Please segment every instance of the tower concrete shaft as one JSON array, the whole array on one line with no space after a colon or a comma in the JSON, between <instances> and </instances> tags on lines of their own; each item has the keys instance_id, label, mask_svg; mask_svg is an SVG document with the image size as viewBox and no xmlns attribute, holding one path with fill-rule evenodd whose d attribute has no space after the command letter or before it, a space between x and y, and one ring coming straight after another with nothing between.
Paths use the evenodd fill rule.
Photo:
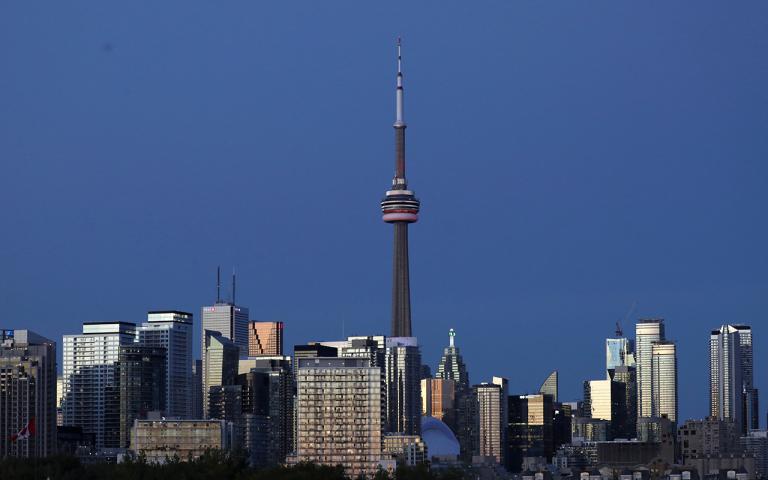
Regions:
<instances>
[{"instance_id":1,"label":"tower concrete shaft","mask_svg":"<svg viewBox=\"0 0 768 480\"><path fill-rule=\"evenodd\" d=\"M391 327L392 335L396 337L411 337L411 317L410 294L409 269L408 236L408 224L404 222L396 222L394 226L393 282L392 301L392 323Z\"/></svg>"},{"instance_id":2,"label":"tower concrete shaft","mask_svg":"<svg viewBox=\"0 0 768 480\"><path fill-rule=\"evenodd\" d=\"M409 273L408 232L408 224L417 221L420 207L420 203L412 191L408 190L405 174L405 136L403 76L401 66L400 40L397 46L398 66L396 96L396 120L394 124L395 134L395 173L392 183L392 188L386 192L385 198L381 202L383 221L394 224L393 281L392 304L392 337L408 337L412 336Z\"/></svg>"}]
</instances>

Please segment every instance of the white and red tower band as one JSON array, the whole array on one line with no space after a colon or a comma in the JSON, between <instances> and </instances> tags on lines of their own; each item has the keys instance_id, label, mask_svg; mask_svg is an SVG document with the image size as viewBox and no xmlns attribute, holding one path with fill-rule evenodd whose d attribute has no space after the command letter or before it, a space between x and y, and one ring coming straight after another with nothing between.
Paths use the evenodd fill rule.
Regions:
<instances>
[{"instance_id":1,"label":"white and red tower band","mask_svg":"<svg viewBox=\"0 0 768 480\"><path fill-rule=\"evenodd\" d=\"M386 192L386 196L381 203L383 220L394 225L393 285L392 300L392 326L391 335L397 337L412 337L409 276L408 225L417 221L420 207L420 203L412 191L408 189L405 173L405 134L406 124L404 120L404 98L401 47L400 38L397 45L396 119L394 124L395 134L395 173L392 183L392 188Z\"/></svg>"}]
</instances>

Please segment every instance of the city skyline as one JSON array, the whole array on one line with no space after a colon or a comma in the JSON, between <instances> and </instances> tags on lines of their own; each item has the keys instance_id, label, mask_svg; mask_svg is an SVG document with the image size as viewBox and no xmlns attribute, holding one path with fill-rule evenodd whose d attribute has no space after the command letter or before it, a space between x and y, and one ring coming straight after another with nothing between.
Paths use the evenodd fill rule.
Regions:
<instances>
[{"instance_id":1,"label":"city skyline","mask_svg":"<svg viewBox=\"0 0 768 480\"><path fill-rule=\"evenodd\" d=\"M506 6L492 19L481 22L454 6L425 32L419 28L432 12L415 5L405 20L376 7L351 7L379 18L374 28L341 22L310 6L325 24L321 29L297 7L272 7L298 21L315 42L292 38L290 22L274 22L260 31L229 13L227 26L214 22L209 43L189 24L168 38L161 22L147 24L143 40L123 28L140 15L132 7L74 32L71 22L30 22L23 32L4 15L1 31L24 42L0 42L0 52L14 74L0 79L0 87L12 93L0 124L0 155L10 179L0 198L7 206L7 224L21 227L0 241L4 271L0 283L4 327L30 329L56 341L60 366L63 334L77 334L84 322L143 322L148 310L167 309L195 312L194 351L200 356L200 308L212 304L212 269L219 264L236 266L241 280L237 300L251 310L250 320L283 321L287 345L359 334L389 334L391 237L375 211L383 179L390 175L392 38L402 33L408 46L410 174L430 212L411 241L413 318L424 362L435 368L449 328L455 328L473 383L499 375L509 378L510 392L534 392L552 370L559 370L562 400L578 398L583 380L604 378L604 342L634 300L640 305L631 318L664 316L679 359L680 418L702 418L708 413L708 331L725 323L745 323L755 327L755 387L766 389L766 372L760 361L767 288L766 226L760 221L767 173L761 101L768 71L755 63L768 39L747 12L731 9L719 35L708 35L711 22L725 14L711 4L694 15L682 6L665 6L666 17L641 7L614 6L595 21L590 7L563 6L569 15L538 12L531 7ZM535 344L563 354L530 368ZM472 33L458 42L452 27L461 24ZM38 39L71 38L51 50ZM31 6L12 6L16 15L31 17ZM157 19L173 19L176 12L159 9ZM54 90L39 82L41 78L61 81ZM680 20L695 42L679 35ZM236 227L223 236L221 223Z\"/></svg>"}]
</instances>

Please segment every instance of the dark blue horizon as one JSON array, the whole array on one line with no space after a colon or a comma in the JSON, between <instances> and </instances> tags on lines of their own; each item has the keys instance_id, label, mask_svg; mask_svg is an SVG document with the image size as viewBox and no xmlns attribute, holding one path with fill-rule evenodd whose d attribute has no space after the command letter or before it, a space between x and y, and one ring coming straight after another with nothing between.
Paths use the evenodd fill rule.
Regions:
<instances>
[{"instance_id":1,"label":"dark blue horizon","mask_svg":"<svg viewBox=\"0 0 768 480\"><path fill-rule=\"evenodd\" d=\"M552 369L560 370L563 399L580 399L583 380L604 378L604 342L635 301L639 305L623 328L632 337L637 317L665 317L668 337L678 342L680 418L703 417L708 413L708 331L725 323L747 323L754 327L756 385L768 394L764 360L768 298L765 207L768 203L768 64L768 3L756 1L729 3L706 1L643 4L632 2L507 2L269 3L236 1L220 5L207 2L4 3L0 8L0 146L4 235L0 239L0 328L29 328L61 342L61 335L80 332L82 322L104 320L143 321L148 310L177 309L193 312L199 329L200 307L215 301L215 266L238 271L238 302L249 307L253 320L283 320L287 345L353 334L388 334L390 317L392 227L382 223L378 204L393 175L395 37L403 36L406 98L408 181L422 202L421 220L410 228L413 330L433 371L452 327L475 384L497 375L509 377L511 393L534 392Z\"/></svg>"}]
</instances>

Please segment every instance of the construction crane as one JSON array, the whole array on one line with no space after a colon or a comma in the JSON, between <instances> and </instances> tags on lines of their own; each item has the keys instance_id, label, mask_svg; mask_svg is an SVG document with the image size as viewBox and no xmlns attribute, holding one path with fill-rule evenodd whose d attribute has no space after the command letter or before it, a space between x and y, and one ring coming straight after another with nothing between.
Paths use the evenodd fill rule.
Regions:
<instances>
[{"instance_id":1,"label":"construction crane","mask_svg":"<svg viewBox=\"0 0 768 480\"><path fill-rule=\"evenodd\" d=\"M637 301L633 301L632 305L626 314L624 318L623 323L627 322L636 309L637 305ZM621 322L617 321L616 324L616 330L615 332L616 336L620 338L623 337L623 330L621 326Z\"/></svg>"}]
</instances>

